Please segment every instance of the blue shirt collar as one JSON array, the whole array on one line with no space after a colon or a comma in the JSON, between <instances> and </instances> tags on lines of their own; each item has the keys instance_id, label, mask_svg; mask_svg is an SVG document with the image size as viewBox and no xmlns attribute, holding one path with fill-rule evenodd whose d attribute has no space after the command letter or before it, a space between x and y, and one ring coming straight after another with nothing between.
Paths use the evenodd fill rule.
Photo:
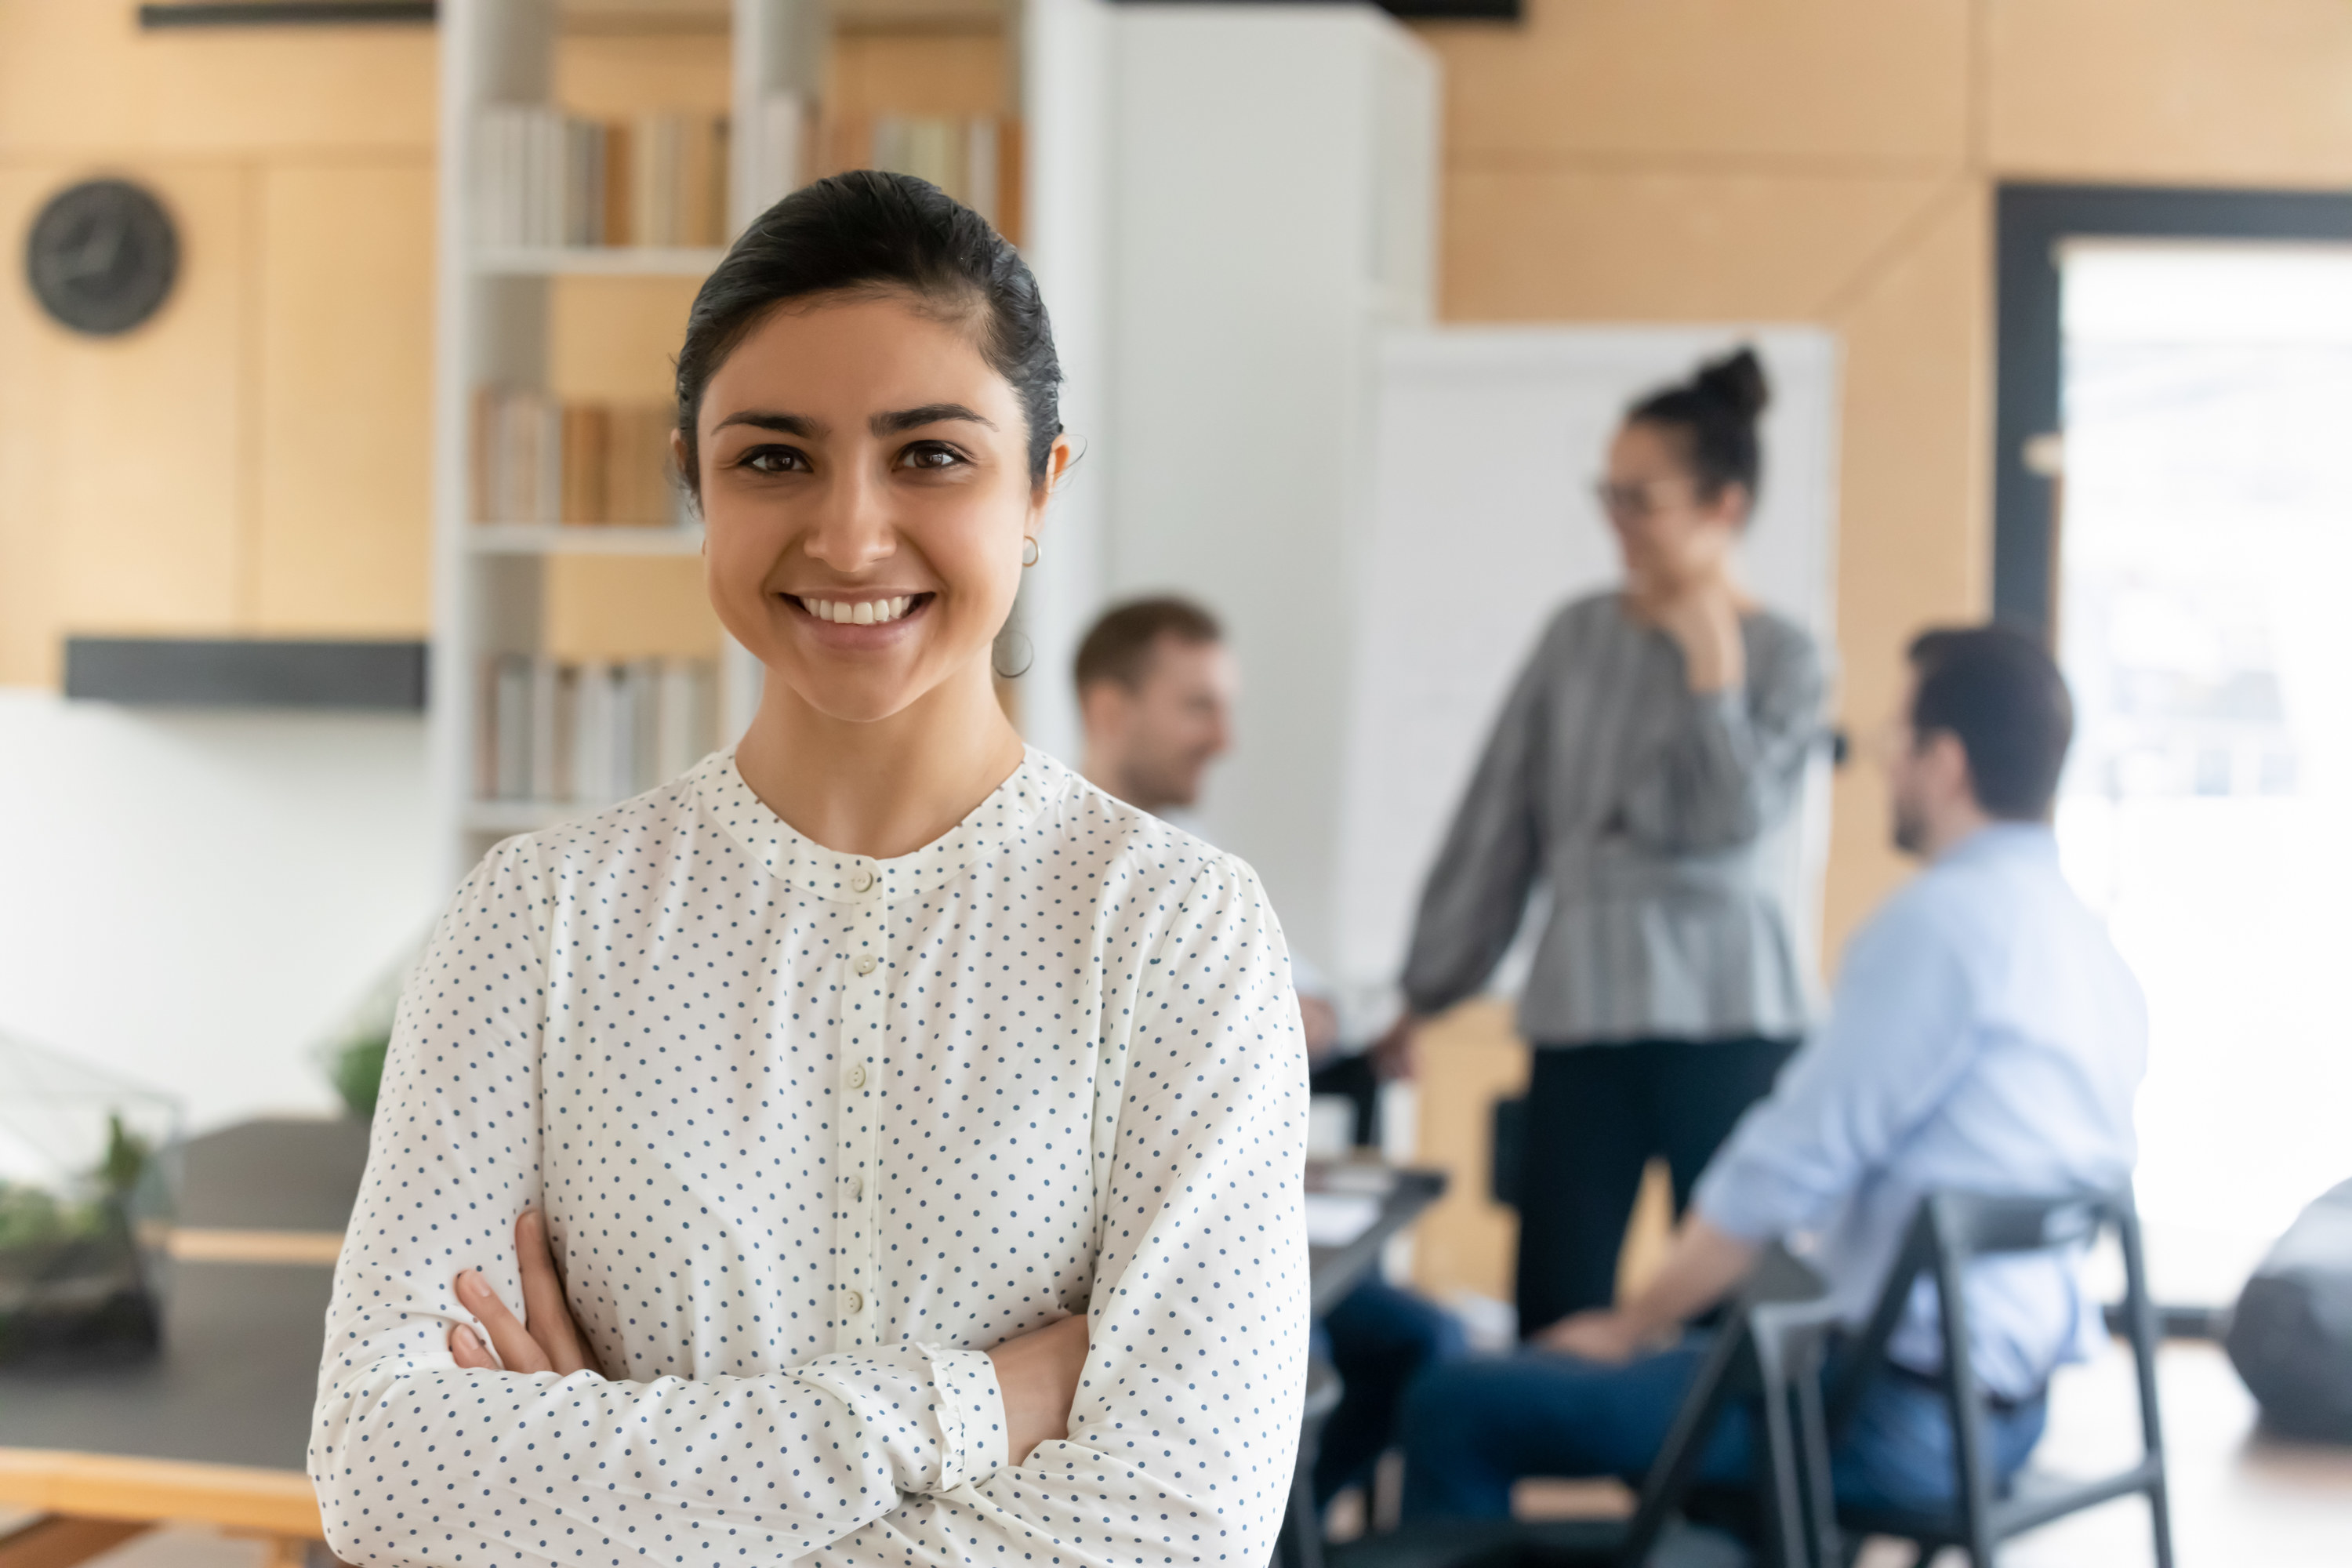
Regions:
<instances>
[{"instance_id":1,"label":"blue shirt collar","mask_svg":"<svg viewBox=\"0 0 2352 1568\"><path fill-rule=\"evenodd\" d=\"M2013 856L2055 860L2059 851L2053 825L2042 822L1998 820L1981 827L1947 849L1935 864L1943 865Z\"/></svg>"}]
</instances>

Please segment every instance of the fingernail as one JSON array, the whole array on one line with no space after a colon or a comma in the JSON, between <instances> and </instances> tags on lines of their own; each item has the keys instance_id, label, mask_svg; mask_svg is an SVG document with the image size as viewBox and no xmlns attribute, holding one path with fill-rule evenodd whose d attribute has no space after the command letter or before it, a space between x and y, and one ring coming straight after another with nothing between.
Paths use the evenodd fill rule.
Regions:
<instances>
[{"instance_id":1,"label":"fingernail","mask_svg":"<svg viewBox=\"0 0 2352 1568\"><path fill-rule=\"evenodd\" d=\"M460 1293L476 1299L488 1295L488 1286L477 1271L467 1271L459 1276L458 1286Z\"/></svg>"},{"instance_id":2,"label":"fingernail","mask_svg":"<svg viewBox=\"0 0 2352 1568\"><path fill-rule=\"evenodd\" d=\"M453 1331L453 1339L458 1342L458 1348L462 1350L479 1350L478 1342L469 1329L460 1324Z\"/></svg>"}]
</instances>

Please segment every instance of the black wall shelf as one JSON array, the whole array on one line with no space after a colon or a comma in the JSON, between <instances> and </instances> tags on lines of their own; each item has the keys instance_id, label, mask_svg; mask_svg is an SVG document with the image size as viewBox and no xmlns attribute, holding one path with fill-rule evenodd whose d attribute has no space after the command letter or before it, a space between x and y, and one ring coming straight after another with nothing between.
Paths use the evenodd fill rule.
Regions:
<instances>
[{"instance_id":1,"label":"black wall shelf","mask_svg":"<svg viewBox=\"0 0 2352 1568\"><path fill-rule=\"evenodd\" d=\"M437 21L437 0L179 0L175 3L144 4L138 8L138 23L142 29L368 25L430 25Z\"/></svg>"},{"instance_id":2,"label":"black wall shelf","mask_svg":"<svg viewBox=\"0 0 2352 1568\"><path fill-rule=\"evenodd\" d=\"M426 644L416 641L317 641L69 637L65 645L65 694L68 699L157 707L422 711L425 700Z\"/></svg>"}]
</instances>

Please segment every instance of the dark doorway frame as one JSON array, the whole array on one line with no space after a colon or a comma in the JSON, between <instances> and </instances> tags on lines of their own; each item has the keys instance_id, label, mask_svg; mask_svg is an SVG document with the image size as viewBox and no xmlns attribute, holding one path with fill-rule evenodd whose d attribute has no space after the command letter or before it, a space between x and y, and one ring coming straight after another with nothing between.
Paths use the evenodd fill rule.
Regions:
<instances>
[{"instance_id":1,"label":"dark doorway frame","mask_svg":"<svg viewBox=\"0 0 2352 1568\"><path fill-rule=\"evenodd\" d=\"M2052 476L2028 466L2028 442L2063 428L2060 244L2074 237L2306 241L2352 241L2352 193L2003 183L1996 192L1996 342L1993 610L1997 618L2049 635L2055 601Z\"/></svg>"}]
</instances>

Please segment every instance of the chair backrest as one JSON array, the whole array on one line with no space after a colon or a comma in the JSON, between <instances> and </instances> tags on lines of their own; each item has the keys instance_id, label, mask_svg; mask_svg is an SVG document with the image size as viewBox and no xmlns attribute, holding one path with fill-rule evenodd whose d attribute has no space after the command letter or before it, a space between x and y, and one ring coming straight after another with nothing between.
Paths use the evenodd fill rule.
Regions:
<instances>
[{"instance_id":1,"label":"chair backrest","mask_svg":"<svg viewBox=\"0 0 2352 1568\"><path fill-rule=\"evenodd\" d=\"M1526 1142L1528 1100L1524 1096L1496 1100L1492 1109L1489 1177L1490 1194L1494 1203L1507 1207L1518 1206L1520 1173Z\"/></svg>"},{"instance_id":2,"label":"chair backrest","mask_svg":"<svg viewBox=\"0 0 2352 1568\"><path fill-rule=\"evenodd\" d=\"M1948 1365L1967 1371L1967 1308L1961 1284L1969 1265L1980 1258L2069 1247L2087 1247L2110 1226L2117 1232L2126 1272L2126 1324L2128 1332L2144 1320L2153 1346L2153 1322L2135 1205L2128 1187L2120 1191L2032 1196L1938 1191L1923 1200L1863 1333L1842 1352L1829 1403L1832 1431L1849 1423L1870 1376L1874 1373L1923 1274L1936 1280ZM1961 1354L1958 1363L1949 1360L1956 1340Z\"/></svg>"},{"instance_id":3,"label":"chair backrest","mask_svg":"<svg viewBox=\"0 0 2352 1568\"><path fill-rule=\"evenodd\" d=\"M2146 1458L2120 1479L2157 1488L2160 1552L2168 1556L2168 1540L2161 1511L2162 1447L2155 1385L2155 1316L2147 1284L2144 1252L2132 1194L2127 1187L2114 1192L2023 1196L1944 1192L1924 1199L1864 1333L1844 1349L1831 1380L1826 1426L1832 1435L1848 1429L1869 1382L1885 1360L1887 1343L1922 1274L1933 1279L1941 1318L1944 1365L1939 1376L1954 1422L1958 1497L1964 1515L1975 1522L1970 1550L1979 1563L1988 1562L1995 1487L1984 1423L1984 1404L1971 1364L1965 1282L1969 1264L1980 1258L2066 1247L2088 1247L2108 1227L2117 1235L2126 1273L2125 1328L2135 1357ZM2114 1479L2073 1489L2084 1498L2116 1494ZM2053 1517L2070 1505L2054 1496L2032 1512L2040 1518ZM2010 1528L2022 1528L2034 1521L2020 1515Z\"/></svg>"}]
</instances>

